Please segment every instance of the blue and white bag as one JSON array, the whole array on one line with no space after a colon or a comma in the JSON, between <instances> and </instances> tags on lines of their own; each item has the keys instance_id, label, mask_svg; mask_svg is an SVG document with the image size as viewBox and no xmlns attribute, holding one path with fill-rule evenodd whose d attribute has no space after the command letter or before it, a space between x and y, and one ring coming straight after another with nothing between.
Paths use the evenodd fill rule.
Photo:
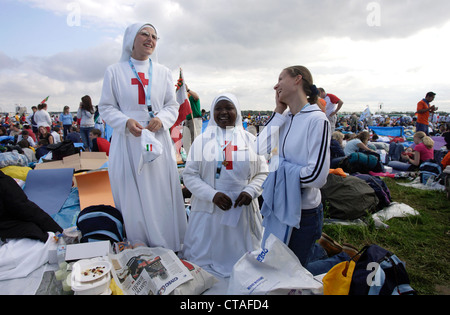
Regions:
<instances>
[{"instance_id":1,"label":"blue and white bag","mask_svg":"<svg viewBox=\"0 0 450 315\"><path fill-rule=\"evenodd\" d=\"M432 160L427 160L420 165L419 170L420 177L422 185L423 184L427 184L427 183L430 178L434 181L435 177L437 179L442 172L442 168L441 167L436 161Z\"/></svg>"},{"instance_id":2,"label":"blue and white bag","mask_svg":"<svg viewBox=\"0 0 450 315\"><path fill-rule=\"evenodd\" d=\"M119 210L109 205L95 205L86 208L81 211L77 219L77 226L81 233L82 237L80 241L82 243L108 240L113 243L124 241L124 222L121 214Z\"/></svg>"},{"instance_id":3,"label":"blue and white bag","mask_svg":"<svg viewBox=\"0 0 450 315\"><path fill-rule=\"evenodd\" d=\"M376 245L371 245L363 248L361 256L357 262L353 274L349 295L415 295L416 291L410 286L410 281L404 263L394 254Z\"/></svg>"}]
</instances>

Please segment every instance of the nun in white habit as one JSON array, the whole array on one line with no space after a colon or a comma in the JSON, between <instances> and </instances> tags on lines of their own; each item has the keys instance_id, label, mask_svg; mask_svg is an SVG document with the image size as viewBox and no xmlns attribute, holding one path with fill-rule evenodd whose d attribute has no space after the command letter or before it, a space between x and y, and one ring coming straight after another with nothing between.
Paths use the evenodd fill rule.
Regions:
<instances>
[{"instance_id":1,"label":"nun in white habit","mask_svg":"<svg viewBox=\"0 0 450 315\"><path fill-rule=\"evenodd\" d=\"M119 62L108 67L105 74L101 99L99 105L99 111L105 122L113 128L112 140L110 150L108 171L115 205L123 215L127 237L130 241L141 241L152 247L158 246L179 251L183 242L187 221L177 168L173 143L170 137L169 129L177 119L179 105L176 101L174 83L170 70L157 62L154 57L158 40L156 29L149 23L139 23L129 26L125 31L122 56ZM139 165L142 160L141 136L144 129L150 130L162 146L162 154L152 162Z\"/></svg>"},{"instance_id":2,"label":"nun in white habit","mask_svg":"<svg viewBox=\"0 0 450 315\"><path fill-rule=\"evenodd\" d=\"M263 192L261 187L268 174L268 165L263 156L258 156L252 148L255 138L252 134L244 130L239 103L235 96L230 94L224 94L218 96L213 102L211 108L211 118L205 132L196 138L191 147L185 169L183 173L183 181L192 194L191 203L191 210L182 255L186 259L221 277L229 277L234 265L246 252L260 248L262 233L262 222L257 197Z\"/></svg>"}]
</instances>

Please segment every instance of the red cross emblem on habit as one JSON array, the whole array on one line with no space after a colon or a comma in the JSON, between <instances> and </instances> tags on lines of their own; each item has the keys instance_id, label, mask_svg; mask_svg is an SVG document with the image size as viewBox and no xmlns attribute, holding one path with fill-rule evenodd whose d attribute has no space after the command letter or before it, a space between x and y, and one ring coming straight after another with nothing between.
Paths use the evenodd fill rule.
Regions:
<instances>
[{"instance_id":1,"label":"red cross emblem on habit","mask_svg":"<svg viewBox=\"0 0 450 315\"><path fill-rule=\"evenodd\" d=\"M232 154L233 151L237 151L237 146L229 145L232 143L230 142L225 142L225 146L226 145L224 150L225 152L225 159L222 164L225 166L227 170L231 170L233 169Z\"/></svg>"},{"instance_id":2,"label":"red cross emblem on habit","mask_svg":"<svg viewBox=\"0 0 450 315\"><path fill-rule=\"evenodd\" d=\"M141 72L138 73L140 79L142 82L142 84L141 84L137 78L132 78L131 82L133 86L134 85L138 85L139 89L139 104L141 105L145 105L146 103L146 97L144 88L148 85L149 81L148 79L145 79L145 74ZM143 87L142 85L143 83L144 85Z\"/></svg>"}]
</instances>

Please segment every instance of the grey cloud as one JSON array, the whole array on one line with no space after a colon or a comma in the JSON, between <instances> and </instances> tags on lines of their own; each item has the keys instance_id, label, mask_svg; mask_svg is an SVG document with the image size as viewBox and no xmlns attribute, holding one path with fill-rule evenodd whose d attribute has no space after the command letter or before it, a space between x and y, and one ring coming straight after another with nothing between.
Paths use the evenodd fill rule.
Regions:
<instances>
[{"instance_id":1,"label":"grey cloud","mask_svg":"<svg viewBox=\"0 0 450 315\"><path fill-rule=\"evenodd\" d=\"M294 55L303 60L315 54L312 50L320 51L320 47L314 46L317 39L336 38L349 38L355 41L371 41L409 36L423 29L441 25L449 20L448 12L450 1L372 1L350 0L346 1L324 0L311 1L285 0L276 2L267 0L253 1L221 0L217 1L178 1L181 11L176 20L166 20L160 17L157 22L165 36L161 42L160 59L170 66L175 66L181 63L197 66L208 63L212 68L226 69L231 67L238 68L266 67L277 59L290 61ZM380 26L370 27L367 22L368 16L373 12L367 9L370 3L380 3Z\"/></svg>"},{"instance_id":2,"label":"grey cloud","mask_svg":"<svg viewBox=\"0 0 450 315\"><path fill-rule=\"evenodd\" d=\"M85 50L81 50L70 52L62 52L52 56L44 58L38 58L36 61L36 70L37 72L50 78L60 80L64 82L78 81L89 82L95 82L102 79L105 71L106 67L113 63L117 62L120 51L119 47L113 43L105 43L98 46Z\"/></svg>"},{"instance_id":3,"label":"grey cloud","mask_svg":"<svg viewBox=\"0 0 450 315\"><path fill-rule=\"evenodd\" d=\"M183 11L183 16L177 22L180 33L194 37L198 42L231 41L247 45L255 45L262 46L274 41L283 40L316 39L323 36L340 37L349 37L356 40L362 40L404 36L408 36L424 28L442 25L449 17L450 2L433 0L423 1L375 1L349 0L345 1L325 0L302 0L263 1L220 0L215 2L205 1L178 1ZM370 27L367 22L369 15L374 12L368 5L374 3L379 4L380 12L380 27Z\"/></svg>"},{"instance_id":4,"label":"grey cloud","mask_svg":"<svg viewBox=\"0 0 450 315\"><path fill-rule=\"evenodd\" d=\"M323 52L321 44L331 39L349 39L353 42L377 42L383 40L409 37L425 29L441 26L449 20L450 2L438 0L411 1L407 0L283 0L279 1L267 0L192 0L188 1L174 0L135 1L128 9L112 10L105 12L89 11L89 7L82 7L83 21L91 27L100 27L113 36L122 35L126 25L136 21L148 21L155 25L161 38L158 46L160 62L175 71L180 65L185 71L185 76L190 84L202 93L202 106L209 108L209 101L221 89L237 94L244 106L248 108L273 103L273 86L281 68L294 64L313 65L313 72L319 85L323 81L348 103L353 99L358 103L377 101L381 94L386 95L383 99L401 100L406 94L400 95L397 88L383 89L360 85L361 77L351 77L353 70L330 51ZM63 82L68 86L73 82L97 82L101 80L107 66L118 61L122 44L113 42L100 44L95 48L61 53L45 58L36 58L24 64L0 53L0 70L10 67L28 68L46 77ZM380 25L372 27L366 21L372 12L368 9L368 4L380 4ZM411 64L409 71L413 74L420 69L418 65ZM370 59L365 68L370 68ZM414 104L416 96L409 102ZM416 43L423 46L428 43ZM61 12L66 8L63 4Z\"/></svg>"},{"instance_id":5,"label":"grey cloud","mask_svg":"<svg viewBox=\"0 0 450 315\"><path fill-rule=\"evenodd\" d=\"M12 69L17 67L20 65L20 61L19 61L8 56L4 53L5 52L0 51L0 71L7 69Z\"/></svg>"}]
</instances>

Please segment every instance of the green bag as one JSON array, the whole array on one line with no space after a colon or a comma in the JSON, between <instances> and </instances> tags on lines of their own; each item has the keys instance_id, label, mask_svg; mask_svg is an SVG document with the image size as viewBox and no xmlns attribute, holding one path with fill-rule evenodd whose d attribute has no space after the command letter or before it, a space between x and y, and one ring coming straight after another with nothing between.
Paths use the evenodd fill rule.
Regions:
<instances>
[{"instance_id":1,"label":"green bag","mask_svg":"<svg viewBox=\"0 0 450 315\"><path fill-rule=\"evenodd\" d=\"M327 179L327 183L321 188L322 198L322 202L328 206L328 213L332 219L350 220L354 220L365 216L367 212L372 212L376 210L379 200L373 188L362 179L352 176L343 177L339 175L329 174Z\"/></svg>"}]
</instances>

